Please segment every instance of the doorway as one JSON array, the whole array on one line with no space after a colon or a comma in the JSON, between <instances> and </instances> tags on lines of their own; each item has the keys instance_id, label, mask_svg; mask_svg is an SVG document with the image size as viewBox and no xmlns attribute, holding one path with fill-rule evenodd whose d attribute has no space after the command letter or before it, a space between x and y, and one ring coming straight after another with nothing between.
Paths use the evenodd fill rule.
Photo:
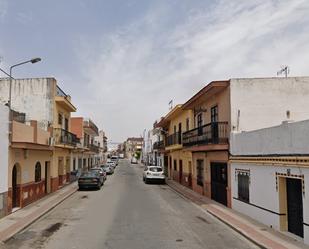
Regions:
<instances>
[{"instance_id":1,"label":"doorway","mask_svg":"<svg viewBox=\"0 0 309 249\"><path fill-rule=\"evenodd\" d=\"M51 189L50 191L50 185L51 181L50 176L50 163L49 161L45 161L45 194L46 194L50 193Z\"/></svg>"},{"instance_id":2,"label":"doorway","mask_svg":"<svg viewBox=\"0 0 309 249\"><path fill-rule=\"evenodd\" d=\"M12 171L12 208L15 208L20 206L20 186L19 188L20 180L20 166L17 164L15 164Z\"/></svg>"},{"instance_id":3,"label":"doorway","mask_svg":"<svg viewBox=\"0 0 309 249\"><path fill-rule=\"evenodd\" d=\"M216 201L226 206L227 204L227 164L225 163L211 163L211 198Z\"/></svg>"},{"instance_id":4,"label":"doorway","mask_svg":"<svg viewBox=\"0 0 309 249\"><path fill-rule=\"evenodd\" d=\"M183 174L183 164L182 160L179 160L179 183L182 184Z\"/></svg>"},{"instance_id":5,"label":"doorway","mask_svg":"<svg viewBox=\"0 0 309 249\"><path fill-rule=\"evenodd\" d=\"M287 202L288 224L288 231L301 237L305 236L304 235L303 226L303 210L302 189L302 180L300 179L286 178L287 196Z\"/></svg>"}]
</instances>

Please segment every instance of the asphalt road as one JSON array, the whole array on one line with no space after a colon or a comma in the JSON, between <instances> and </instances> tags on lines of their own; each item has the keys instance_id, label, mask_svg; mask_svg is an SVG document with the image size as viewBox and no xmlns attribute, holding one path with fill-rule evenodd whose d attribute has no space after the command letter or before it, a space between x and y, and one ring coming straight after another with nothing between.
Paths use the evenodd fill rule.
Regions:
<instances>
[{"instance_id":1,"label":"asphalt road","mask_svg":"<svg viewBox=\"0 0 309 249\"><path fill-rule=\"evenodd\" d=\"M165 185L145 185L142 180L142 168L138 165L131 166L128 161L122 161L116 169L115 174L109 177L102 189L97 191L79 191L22 232L18 234L4 245L4 249L38 249L42 248L51 249L150 249L172 249L233 248L237 249L250 248L257 248L256 246L228 227L217 220Z\"/></svg>"}]
</instances>

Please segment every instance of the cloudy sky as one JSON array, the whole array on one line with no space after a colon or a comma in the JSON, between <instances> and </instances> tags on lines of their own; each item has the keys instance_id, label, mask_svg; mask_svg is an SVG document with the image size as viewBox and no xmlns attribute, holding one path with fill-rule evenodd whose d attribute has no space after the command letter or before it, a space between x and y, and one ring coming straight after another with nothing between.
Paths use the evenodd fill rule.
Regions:
<instances>
[{"instance_id":1,"label":"cloudy sky","mask_svg":"<svg viewBox=\"0 0 309 249\"><path fill-rule=\"evenodd\" d=\"M99 127L105 130L110 140L120 142L130 136L140 136L145 128L150 128L155 120L167 113L169 100L173 99L174 103L182 103L210 81L238 77L254 77L275 76L281 65L289 65L291 71L290 76L309 75L309 0L117 0L55 0L51 1L33 0L22 1L12 0L0 0L0 68L7 70L10 65L38 55L44 61L34 65L29 64L14 70L14 77L55 77L63 90L72 96L72 100L79 110L74 116L81 115L93 119Z\"/></svg>"}]
</instances>

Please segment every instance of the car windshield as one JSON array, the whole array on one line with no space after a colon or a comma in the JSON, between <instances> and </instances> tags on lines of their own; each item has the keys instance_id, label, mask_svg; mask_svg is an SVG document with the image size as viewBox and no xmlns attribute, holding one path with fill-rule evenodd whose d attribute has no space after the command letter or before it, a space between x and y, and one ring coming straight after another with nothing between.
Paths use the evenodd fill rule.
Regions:
<instances>
[{"instance_id":1,"label":"car windshield","mask_svg":"<svg viewBox=\"0 0 309 249\"><path fill-rule=\"evenodd\" d=\"M80 177L92 177L97 176L97 172L92 172L94 171L90 172L92 171L88 172L86 172L82 173Z\"/></svg>"},{"instance_id":2,"label":"car windshield","mask_svg":"<svg viewBox=\"0 0 309 249\"><path fill-rule=\"evenodd\" d=\"M161 172L164 170L162 168L158 167L149 167L149 171L154 172Z\"/></svg>"},{"instance_id":3,"label":"car windshield","mask_svg":"<svg viewBox=\"0 0 309 249\"><path fill-rule=\"evenodd\" d=\"M91 169L92 172L100 172L102 170L100 169Z\"/></svg>"}]
</instances>

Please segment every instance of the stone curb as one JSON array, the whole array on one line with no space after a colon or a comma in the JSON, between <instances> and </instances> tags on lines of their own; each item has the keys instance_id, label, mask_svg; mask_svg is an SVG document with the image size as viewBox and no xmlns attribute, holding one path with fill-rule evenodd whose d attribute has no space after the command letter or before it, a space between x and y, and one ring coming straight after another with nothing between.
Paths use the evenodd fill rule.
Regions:
<instances>
[{"instance_id":1,"label":"stone curb","mask_svg":"<svg viewBox=\"0 0 309 249\"><path fill-rule=\"evenodd\" d=\"M41 206L35 213L31 213L25 217L10 226L0 233L0 241L5 243L9 240L15 235L23 230L28 227L43 216L44 215L53 209L76 192L79 188L75 187L61 194L57 197Z\"/></svg>"}]
</instances>

